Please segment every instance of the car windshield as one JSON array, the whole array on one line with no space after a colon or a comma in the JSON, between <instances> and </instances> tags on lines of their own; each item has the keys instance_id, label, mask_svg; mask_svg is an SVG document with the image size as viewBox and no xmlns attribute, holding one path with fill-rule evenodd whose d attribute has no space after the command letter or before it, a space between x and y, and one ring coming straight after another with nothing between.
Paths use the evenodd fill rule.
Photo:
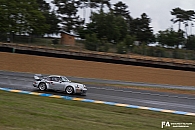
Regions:
<instances>
[{"instance_id":1,"label":"car windshield","mask_svg":"<svg viewBox=\"0 0 195 130\"><path fill-rule=\"evenodd\" d=\"M69 80L65 77L61 77L61 81L64 82L70 82L70 80Z\"/></svg>"}]
</instances>

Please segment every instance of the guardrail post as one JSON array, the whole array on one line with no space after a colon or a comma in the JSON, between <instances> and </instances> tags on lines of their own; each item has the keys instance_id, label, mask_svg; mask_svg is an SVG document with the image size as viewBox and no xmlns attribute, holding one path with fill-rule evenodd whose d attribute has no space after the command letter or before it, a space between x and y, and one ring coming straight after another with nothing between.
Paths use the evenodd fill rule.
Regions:
<instances>
[{"instance_id":1,"label":"guardrail post","mask_svg":"<svg viewBox=\"0 0 195 130\"><path fill-rule=\"evenodd\" d=\"M12 48L12 53L15 53L15 48Z\"/></svg>"}]
</instances>

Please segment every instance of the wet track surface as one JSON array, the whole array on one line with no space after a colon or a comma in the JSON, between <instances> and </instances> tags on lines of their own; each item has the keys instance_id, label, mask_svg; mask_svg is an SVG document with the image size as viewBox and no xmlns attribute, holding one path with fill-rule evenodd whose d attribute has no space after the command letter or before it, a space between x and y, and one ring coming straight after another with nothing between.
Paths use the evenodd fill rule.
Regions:
<instances>
[{"instance_id":1,"label":"wet track surface","mask_svg":"<svg viewBox=\"0 0 195 130\"><path fill-rule=\"evenodd\" d=\"M195 113L195 96L193 95L177 94L158 92L149 91L143 90L139 90L127 88L108 87L96 85L90 85L86 84L88 88L88 91L86 96L74 95L70 95L74 97L79 97L87 99L98 100L112 102L134 105L149 107L165 109L180 111L191 112ZM40 92L37 88L35 88L32 86L34 74L26 73L18 73L12 72L0 71L0 87L29 91ZM77 82L87 82L117 84L135 84L138 86L144 85L143 84L147 86L155 87L155 84L140 83L128 82L106 80L94 79L89 79L72 77L68 77L69 79L74 81ZM192 90L194 89L193 87L183 86L184 87L179 86L163 85L157 85L157 87L181 87L183 90L184 88ZM43 92L46 93L51 93L57 95L67 95L62 92L48 91Z\"/></svg>"}]
</instances>

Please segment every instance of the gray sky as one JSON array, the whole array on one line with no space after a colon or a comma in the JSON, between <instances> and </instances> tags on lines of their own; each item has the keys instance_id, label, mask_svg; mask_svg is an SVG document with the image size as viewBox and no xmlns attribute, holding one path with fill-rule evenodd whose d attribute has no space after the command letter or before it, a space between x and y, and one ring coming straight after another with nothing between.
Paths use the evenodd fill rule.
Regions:
<instances>
[{"instance_id":1,"label":"gray sky","mask_svg":"<svg viewBox=\"0 0 195 130\"><path fill-rule=\"evenodd\" d=\"M150 26L153 27L154 33L156 33L160 30L164 30L168 28L173 27L176 31L178 28L178 24L173 24L170 20L175 17L171 15L170 11L175 8L180 7L181 9L188 10L195 10L195 0L120 0L121 1L127 5L129 7L130 15L134 18L140 17L140 15L145 12L152 21ZM111 0L111 3L114 4L118 2L119 0ZM80 11L79 13L83 18L83 11ZM87 9L86 16L89 15L89 9ZM195 27L194 27L192 32L195 33ZM48 1L52 1L50 0L45 0Z\"/></svg>"}]
</instances>

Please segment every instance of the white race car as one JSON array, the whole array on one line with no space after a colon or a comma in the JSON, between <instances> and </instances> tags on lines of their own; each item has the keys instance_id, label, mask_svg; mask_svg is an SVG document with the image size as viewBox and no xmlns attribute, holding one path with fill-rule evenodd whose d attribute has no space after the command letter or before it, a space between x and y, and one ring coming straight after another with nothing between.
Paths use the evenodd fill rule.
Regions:
<instances>
[{"instance_id":1,"label":"white race car","mask_svg":"<svg viewBox=\"0 0 195 130\"><path fill-rule=\"evenodd\" d=\"M86 95L87 89L85 85L83 84L78 83L74 83L67 79L66 77L57 75L52 75L45 77L44 77L40 74L36 74L34 75L34 79L35 81L33 82L33 86L39 88L39 90L43 91L49 89L60 91L63 91L68 94L79 94Z\"/></svg>"}]
</instances>

